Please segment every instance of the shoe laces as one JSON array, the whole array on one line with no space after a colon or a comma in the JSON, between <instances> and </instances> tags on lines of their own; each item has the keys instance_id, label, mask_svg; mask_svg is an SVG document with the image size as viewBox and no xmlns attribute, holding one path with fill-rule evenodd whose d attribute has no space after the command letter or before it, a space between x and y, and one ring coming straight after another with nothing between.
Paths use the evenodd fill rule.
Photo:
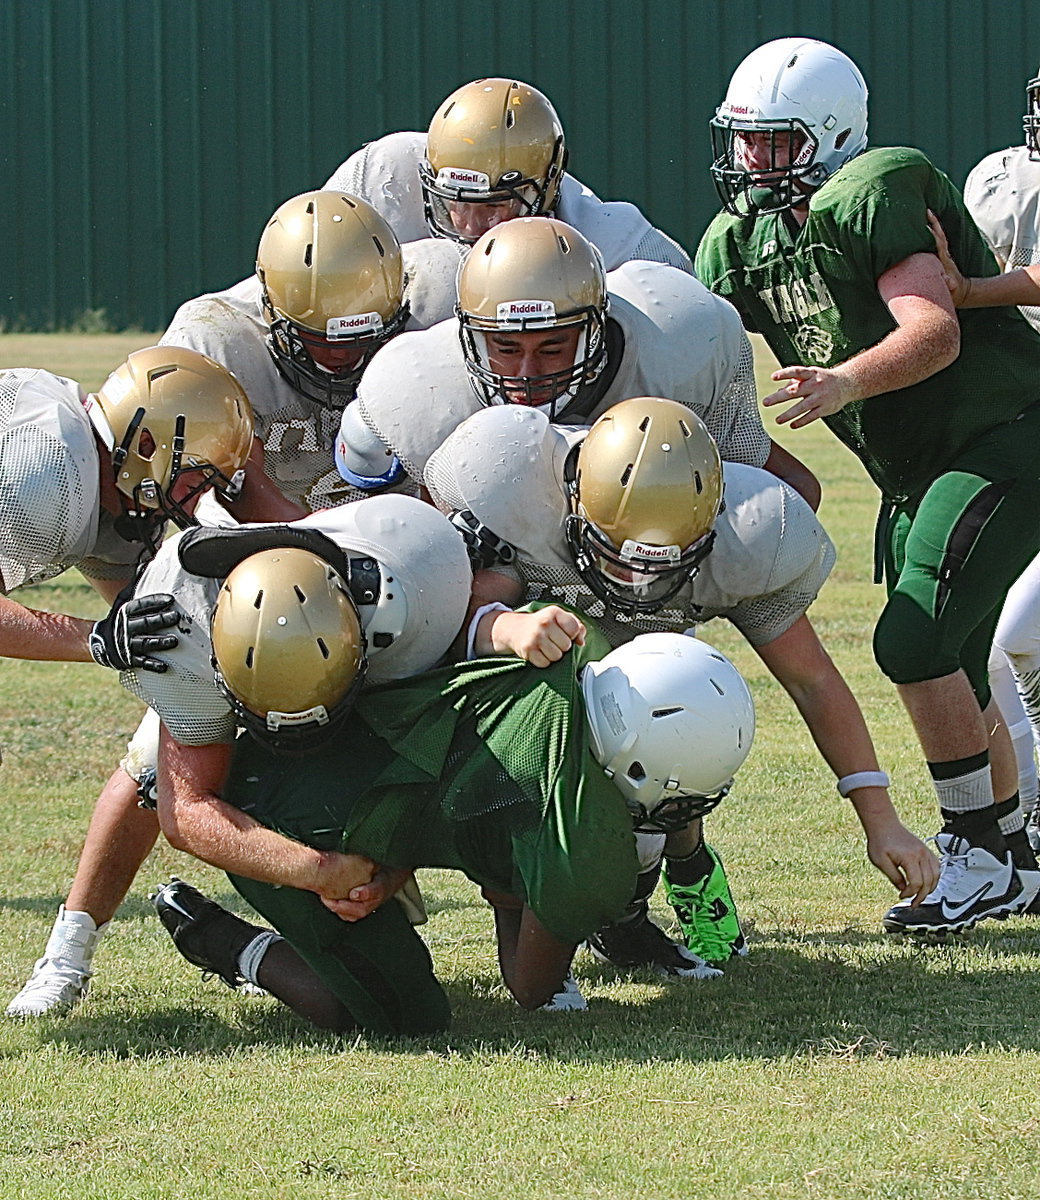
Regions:
<instances>
[{"instance_id":1,"label":"shoe laces","mask_svg":"<svg viewBox=\"0 0 1040 1200\"><path fill-rule=\"evenodd\" d=\"M951 837L945 844L940 842L938 836L926 840L935 846L940 860L939 878L935 888L922 903L937 903L957 884L968 868L968 854L971 847L964 839ZM951 848L955 846L960 847L955 851Z\"/></svg>"}]
</instances>

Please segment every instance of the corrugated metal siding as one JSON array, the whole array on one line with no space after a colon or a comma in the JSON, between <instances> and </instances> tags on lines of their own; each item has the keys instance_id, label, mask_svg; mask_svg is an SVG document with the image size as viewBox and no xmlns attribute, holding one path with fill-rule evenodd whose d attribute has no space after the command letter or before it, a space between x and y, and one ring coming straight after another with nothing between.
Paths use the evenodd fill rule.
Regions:
<instances>
[{"instance_id":1,"label":"corrugated metal siding","mask_svg":"<svg viewBox=\"0 0 1040 1200\"><path fill-rule=\"evenodd\" d=\"M574 172L606 197L630 199L691 249L714 211L706 124L734 66L749 49L772 37L801 33L833 41L858 60L872 88L871 132L875 144L917 144L959 183L983 153L1020 141L1024 85L1040 58L1040 5L1034 0L787 0L528 0L524 5L467 0L5 0L0 5L0 155L5 236L0 241L0 321L32 329L67 325L85 310L102 309L116 326L163 327L179 301L247 275L263 221L283 198L319 184L360 143L398 128L424 128L437 102L463 81L487 74L512 74L538 85L554 100L567 130Z\"/></svg>"}]
</instances>

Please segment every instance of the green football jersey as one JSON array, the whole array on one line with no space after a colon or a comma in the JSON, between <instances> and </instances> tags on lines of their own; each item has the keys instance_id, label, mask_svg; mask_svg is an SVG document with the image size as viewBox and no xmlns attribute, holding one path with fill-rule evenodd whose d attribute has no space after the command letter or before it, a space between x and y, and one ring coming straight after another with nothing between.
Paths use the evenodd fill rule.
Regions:
<instances>
[{"instance_id":1,"label":"green football jersey","mask_svg":"<svg viewBox=\"0 0 1040 1200\"><path fill-rule=\"evenodd\" d=\"M971 220L955 187L920 151L907 148L870 149L844 166L811 198L807 220L800 231L788 213L746 218L720 213L703 236L696 258L697 275L714 291L737 305L749 329L762 333L781 364L832 367L875 344L897 327L875 284L884 273L914 253L934 253L934 242L926 220L929 208L940 218L959 266L968 277L997 274L996 264ZM961 311L962 349L955 363L916 385L850 404L826 421L833 431L860 458L885 497L896 501L917 496L983 431L1012 420L1040 398L1040 337L1013 307Z\"/></svg>"},{"instance_id":2,"label":"green football jersey","mask_svg":"<svg viewBox=\"0 0 1040 1200\"><path fill-rule=\"evenodd\" d=\"M585 648L575 646L561 661L542 671L514 658L488 658L365 690L353 716L333 744L301 757L272 754L250 739L239 740L224 798L283 834L322 849L350 850L391 866L435 866L459 869L479 884L523 898L550 932L564 942L578 942L621 913L633 894L638 869L632 821L623 798L591 755L578 672L583 665L610 649L591 627Z\"/></svg>"}]
</instances>

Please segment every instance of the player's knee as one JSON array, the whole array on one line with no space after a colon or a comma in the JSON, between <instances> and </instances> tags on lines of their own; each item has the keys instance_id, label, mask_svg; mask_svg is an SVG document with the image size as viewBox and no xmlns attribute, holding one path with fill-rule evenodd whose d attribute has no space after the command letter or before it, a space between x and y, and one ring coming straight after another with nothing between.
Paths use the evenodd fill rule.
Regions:
<instances>
[{"instance_id":1,"label":"player's knee","mask_svg":"<svg viewBox=\"0 0 1040 1200\"><path fill-rule=\"evenodd\" d=\"M942 646L937 625L924 610L909 599L895 594L883 610L874 632L873 649L875 660L884 674L895 684L907 684L940 677L953 673L960 665L955 656Z\"/></svg>"}]
</instances>

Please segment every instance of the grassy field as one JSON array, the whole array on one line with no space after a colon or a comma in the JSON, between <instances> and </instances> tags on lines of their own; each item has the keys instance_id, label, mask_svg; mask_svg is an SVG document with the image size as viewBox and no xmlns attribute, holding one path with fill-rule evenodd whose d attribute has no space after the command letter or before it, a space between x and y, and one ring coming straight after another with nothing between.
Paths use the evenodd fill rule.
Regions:
<instances>
[{"instance_id":1,"label":"grassy field","mask_svg":"<svg viewBox=\"0 0 1040 1200\"><path fill-rule=\"evenodd\" d=\"M22 1024L0 1019L0 1197L206 1198L439 1197L855 1198L865 1200L1034 1200L1040 1191L1037 1073L1040 1062L1040 925L1022 919L984 926L958 946L920 949L884 938L878 920L894 894L865 859L858 827L789 703L727 626L716 622L704 634L734 657L753 685L759 712L759 739L732 795L711 820L710 837L724 854L748 930L752 953L715 982L689 983L620 977L579 955L575 971L591 1003L587 1015L526 1015L512 1004L497 976L488 910L465 879L425 872L429 944L456 1011L452 1032L427 1042L342 1041L312 1032L267 997L242 998L193 972L175 953L146 900L149 886L176 872L235 905L224 877L165 848L156 851L101 946L94 991L73 1017ZM0 893L0 1000L17 991L40 950L69 882L92 801L137 722L138 707L111 678L87 666L2 662L0 850L6 866ZM825 482L823 517L840 551L839 563L811 616L861 700L907 823L924 836L934 832L934 808L925 772L895 693L871 663L870 633L882 596L869 582L874 497L861 469L823 430L783 435ZM77 339L0 336L0 365L43 364L93 385L144 336ZM88 588L73 573L18 599L86 615L99 610Z\"/></svg>"}]
</instances>

